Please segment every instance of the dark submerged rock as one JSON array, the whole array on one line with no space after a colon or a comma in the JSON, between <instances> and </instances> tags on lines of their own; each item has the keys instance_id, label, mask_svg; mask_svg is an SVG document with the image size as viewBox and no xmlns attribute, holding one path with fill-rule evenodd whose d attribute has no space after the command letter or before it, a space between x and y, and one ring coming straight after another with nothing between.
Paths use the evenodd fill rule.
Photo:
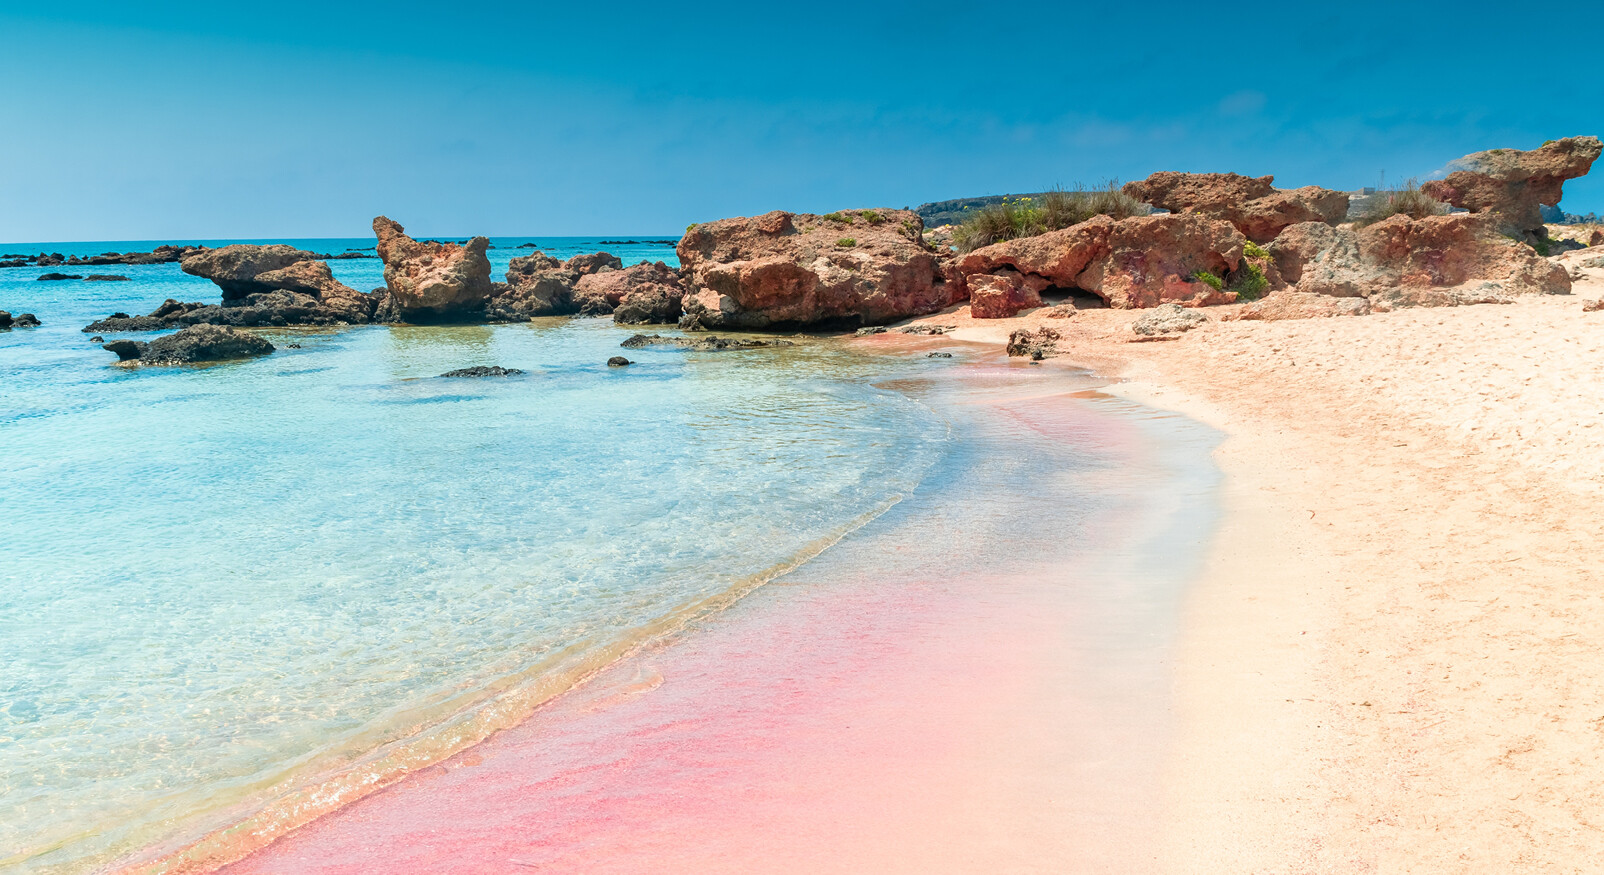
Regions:
<instances>
[{"instance_id":1,"label":"dark submerged rock","mask_svg":"<svg viewBox=\"0 0 1604 875\"><path fill-rule=\"evenodd\" d=\"M794 342L787 340L755 340L722 338L715 336L700 338L669 337L658 334L647 335L637 334L621 342L623 348L642 348L650 346L669 346L700 351L713 351L794 346Z\"/></svg>"},{"instance_id":2,"label":"dark submerged rock","mask_svg":"<svg viewBox=\"0 0 1604 875\"><path fill-rule=\"evenodd\" d=\"M610 367L621 367L630 365L631 361L622 356L615 356L608 359L607 364Z\"/></svg>"},{"instance_id":3,"label":"dark submerged rock","mask_svg":"<svg viewBox=\"0 0 1604 875\"><path fill-rule=\"evenodd\" d=\"M256 335L225 326L201 324L185 328L174 334L162 337L150 342L139 359L142 363L163 365L196 363L248 358L272 353L276 349L269 341Z\"/></svg>"},{"instance_id":4,"label":"dark submerged rock","mask_svg":"<svg viewBox=\"0 0 1604 875\"><path fill-rule=\"evenodd\" d=\"M83 275L73 275L54 272L50 272L41 275L36 279L39 281L55 281L78 280L84 279Z\"/></svg>"},{"instance_id":5,"label":"dark submerged rock","mask_svg":"<svg viewBox=\"0 0 1604 875\"><path fill-rule=\"evenodd\" d=\"M85 277L85 281L98 282L107 282L130 281L130 277L119 275L92 274Z\"/></svg>"},{"instance_id":6,"label":"dark submerged rock","mask_svg":"<svg viewBox=\"0 0 1604 875\"><path fill-rule=\"evenodd\" d=\"M521 375L525 373L523 370L514 368L505 368L498 366L475 366L446 372L439 376L448 378L467 377L495 377Z\"/></svg>"},{"instance_id":7,"label":"dark submerged rock","mask_svg":"<svg viewBox=\"0 0 1604 875\"><path fill-rule=\"evenodd\" d=\"M120 361L138 360L144 355L149 345L147 343L123 339L103 344L102 348L115 353Z\"/></svg>"}]
</instances>

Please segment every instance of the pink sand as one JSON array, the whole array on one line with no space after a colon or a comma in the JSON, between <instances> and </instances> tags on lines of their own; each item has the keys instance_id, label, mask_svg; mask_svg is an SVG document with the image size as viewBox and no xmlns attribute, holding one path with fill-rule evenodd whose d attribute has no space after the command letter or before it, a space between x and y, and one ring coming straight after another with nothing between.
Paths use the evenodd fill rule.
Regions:
<instances>
[{"instance_id":1,"label":"pink sand","mask_svg":"<svg viewBox=\"0 0 1604 875\"><path fill-rule=\"evenodd\" d=\"M1143 871L1151 859L1140 843L1157 798L1155 767L1164 742L1167 675L1145 629L1123 634L1109 600L1122 597L1127 584L1109 566L1064 546L1074 538L1094 537L1116 554L1133 543L1117 533L1139 530L1146 510L1133 500L1098 520L1096 533L1065 530L1063 544L1008 528L1031 498L1015 494L976 507L908 509L896 524L873 525L820 559L662 645L638 653L548 706L522 725L312 824L224 871L233 873L498 872L924 872ZM1061 438L1070 432L1095 433L1113 461L1139 468L1143 438L1127 422L1059 397L997 405L995 423Z\"/></svg>"}]
</instances>

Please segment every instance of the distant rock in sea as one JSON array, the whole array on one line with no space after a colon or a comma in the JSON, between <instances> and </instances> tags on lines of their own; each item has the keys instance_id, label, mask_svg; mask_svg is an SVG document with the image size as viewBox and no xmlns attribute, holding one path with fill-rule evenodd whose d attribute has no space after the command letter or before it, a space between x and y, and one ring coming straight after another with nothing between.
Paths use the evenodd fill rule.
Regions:
<instances>
[{"instance_id":1,"label":"distant rock in sea","mask_svg":"<svg viewBox=\"0 0 1604 875\"><path fill-rule=\"evenodd\" d=\"M93 274L85 276L85 281L100 282L111 282L130 281L130 277L119 275L112 275Z\"/></svg>"},{"instance_id":2,"label":"distant rock in sea","mask_svg":"<svg viewBox=\"0 0 1604 875\"><path fill-rule=\"evenodd\" d=\"M78 280L84 279L83 275L74 275L52 272L40 275L37 279L39 281L55 281Z\"/></svg>"},{"instance_id":3,"label":"distant rock in sea","mask_svg":"<svg viewBox=\"0 0 1604 875\"><path fill-rule=\"evenodd\" d=\"M610 367L622 367L632 364L630 360L622 356L615 356L608 359L607 364Z\"/></svg>"}]
</instances>

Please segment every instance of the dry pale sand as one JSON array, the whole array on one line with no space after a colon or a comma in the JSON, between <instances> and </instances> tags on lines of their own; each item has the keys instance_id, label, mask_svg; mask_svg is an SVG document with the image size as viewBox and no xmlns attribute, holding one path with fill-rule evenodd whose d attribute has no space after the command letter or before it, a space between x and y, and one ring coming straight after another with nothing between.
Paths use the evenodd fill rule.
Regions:
<instances>
[{"instance_id":1,"label":"dry pale sand","mask_svg":"<svg viewBox=\"0 0 1604 875\"><path fill-rule=\"evenodd\" d=\"M1070 319L969 320L966 308L921 321L959 325L958 339L997 341L1013 328L1047 323L1063 331L1065 358L1125 379L1112 391L1215 424L1228 434L1216 457L1226 476L1223 526L1187 610L1176 672L1176 706L1182 731L1170 762L1168 822L1160 834L1168 871L1191 873L1437 872L1596 872L1604 870L1604 561L1598 550L1604 503L1604 312L1582 312L1582 302L1604 294L1594 270L1571 297L1527 298L1515 303L1276 323L1214 322L1177 340L1130 343L1132 313L1089 311Z\"/></svg>"}]
</instances>

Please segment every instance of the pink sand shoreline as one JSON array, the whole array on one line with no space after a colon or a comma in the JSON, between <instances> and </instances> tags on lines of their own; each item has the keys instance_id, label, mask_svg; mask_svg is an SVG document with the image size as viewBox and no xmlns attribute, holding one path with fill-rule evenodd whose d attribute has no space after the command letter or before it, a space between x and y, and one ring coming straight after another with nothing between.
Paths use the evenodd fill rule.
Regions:
<instances>
[{"instance_id":1,"label":"pink sand shoreline","mask_svg":"<svg viewBox=\"0 0 1604 875\"><path fill-rule=\"evenodd\" d=\"M979 505L954 516L951 497L899 507L826 555L679 636L628 656L512 729L317 820L222 872L483 871L510 867L567 871L980 871L1149 870L1155 859L1141 838L1159 806L1168 696L1167 640L1173 635L1179 587L1171 580L1145 590L1128 560L1150 548L1145 534L1180 511L1141 496L1170 473L1142 458L1159 438L1123 403L1041 393L1050 370L992 360L964 379L994 385L969 398L991 428L1066 447L1086 441L1107 467L1071 472L1040 466L1035 489L1009 480L1012 494L993 505L985 500L987 480L1007 481L1013 460L980 458L949 487ZM1129 489L1083 520L1065 502L1088 490L1115 490L1122 481ZM1132 601L1167 605L1145 614L1124 614ZM1086 550L1100 538L1108 553ZM1201 443L1188 458L1207 459Z\"/></svg>"}]
</instances>

